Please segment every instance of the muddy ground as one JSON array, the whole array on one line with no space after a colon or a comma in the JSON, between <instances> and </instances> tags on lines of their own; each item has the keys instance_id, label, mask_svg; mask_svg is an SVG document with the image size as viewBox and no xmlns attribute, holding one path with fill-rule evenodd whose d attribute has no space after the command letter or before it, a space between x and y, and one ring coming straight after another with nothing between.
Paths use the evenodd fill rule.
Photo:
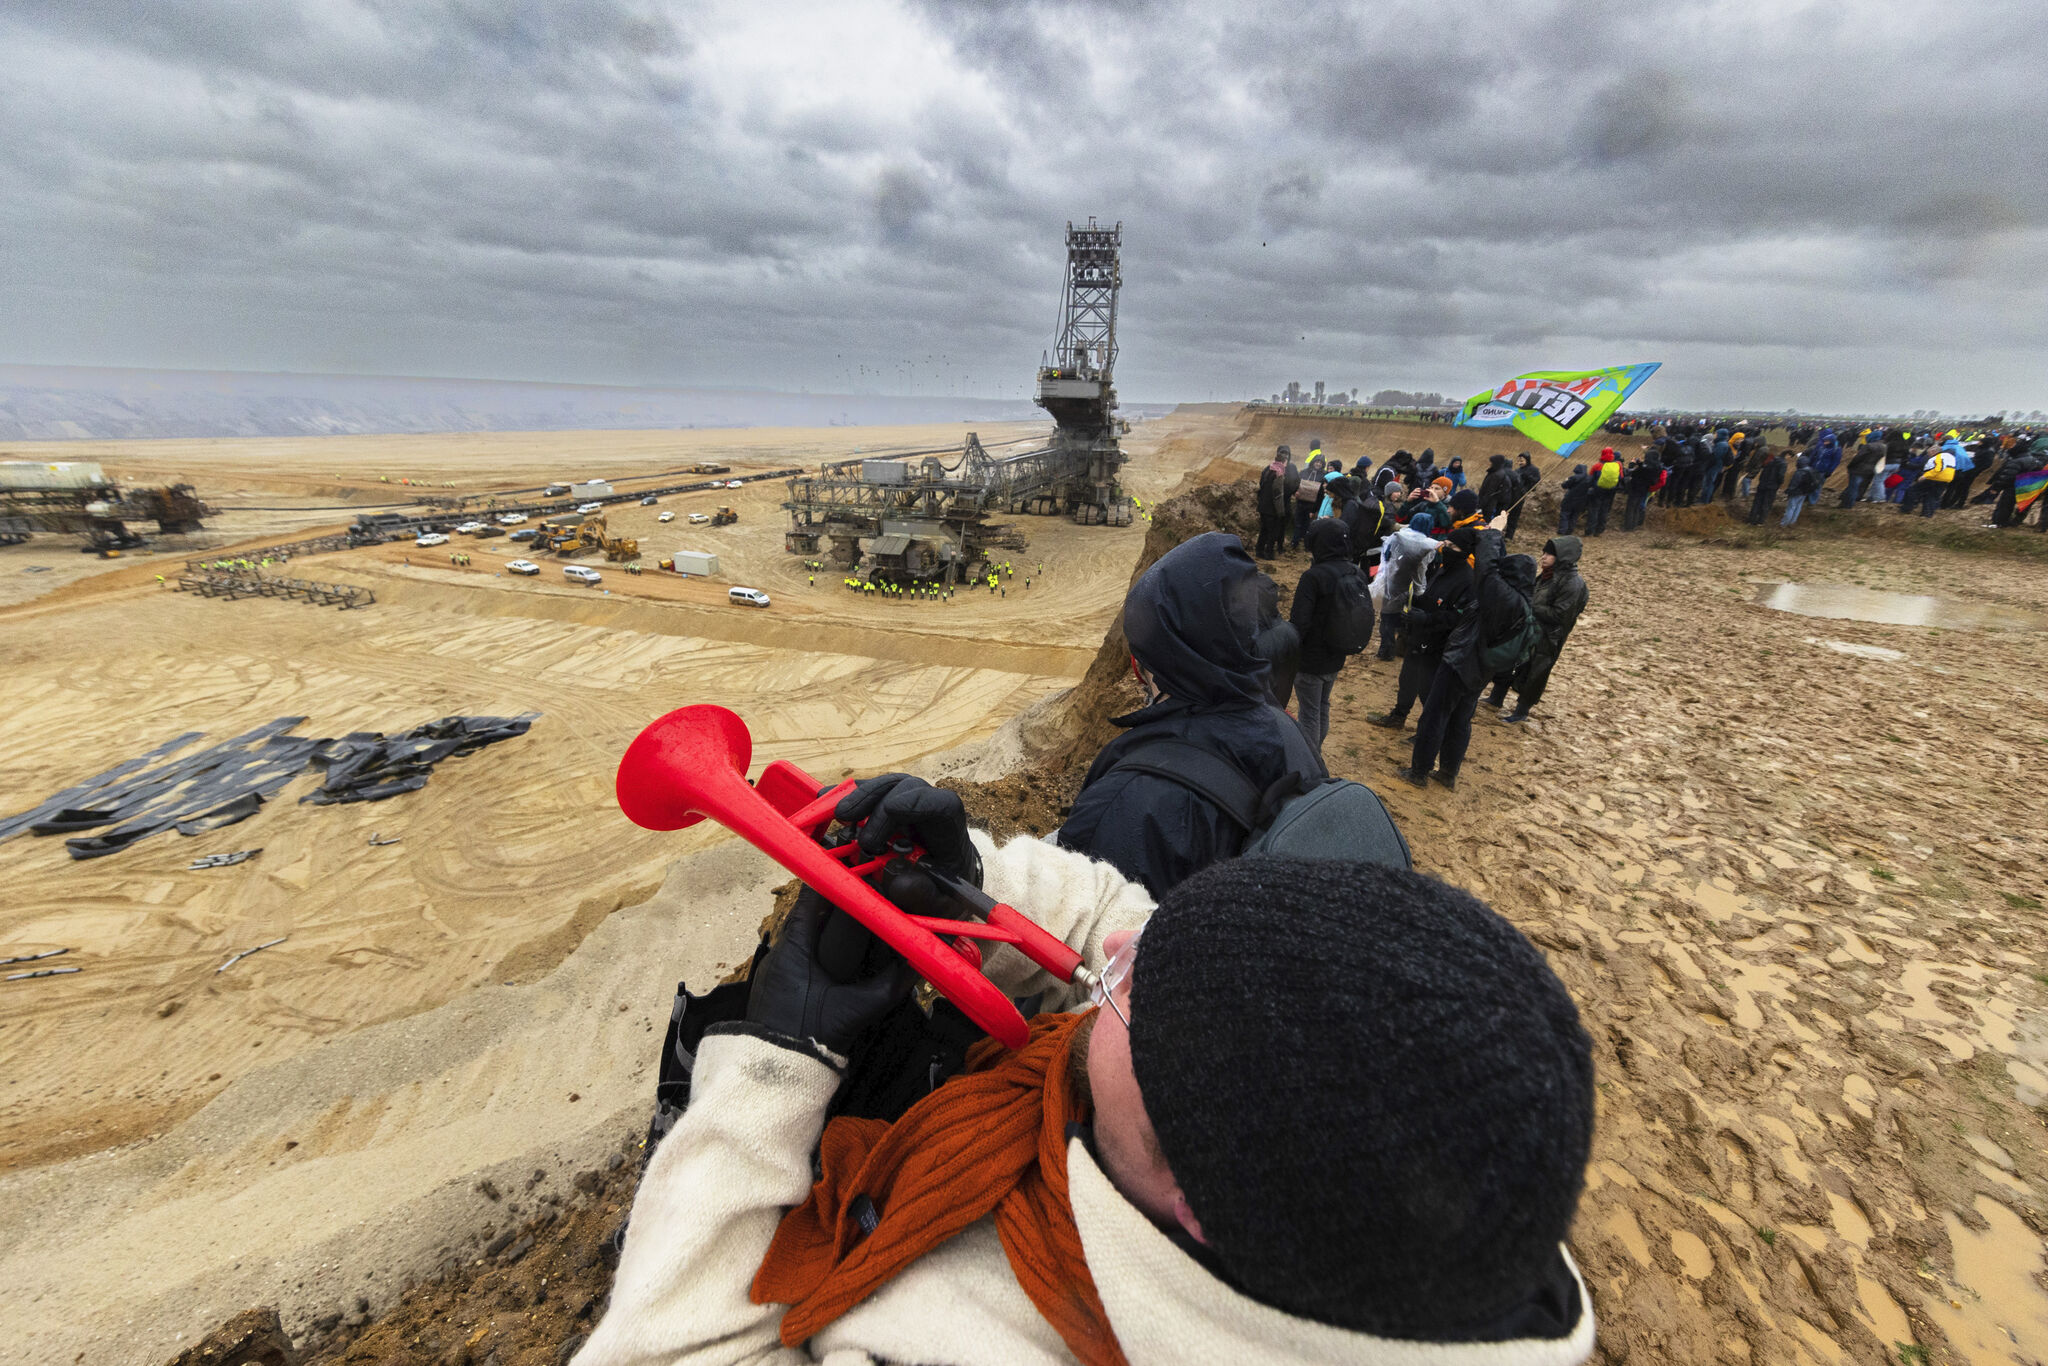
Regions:
<instances>
[{"instance_id":1,"label":"muddy ground","mask_svg":"<svg viewBox=\"0 0 2048 1366\"><path fill-rule=\"evenodd\" d=\"M1464 781L1455 793L1388 782L1408 740L1363 724L1391 698L1393 665L1356 661L1339 682L1330 767L1378 787L1410 836L1420 865L1488 899L1541 945L1580 1002L1598 1053L1600 1112L1594 1164L1571 1242L1596 1296L1600 1362L2036 1362L2048 1353L2048 1297L2040 1284L2048 1172L2039 1107L2048 1099L2048 961L2044 961L2038 728L2048 636L1869 625L1789 615L1755 606L1756 584L1781 581L1908 588L2024 608L2037 604L2040 562L2027 547L1945 531L1962 550L1860 512L1815 535L1751 531L1706 510L1688 517L1699 537L1660 529L1592 541L1585 561L1593 598L1534 723L1516 730L1481 712ZM515 1289L512 1269L466 1268L360 1333L342 1327L313 1360L554 1361L588 1328L593 1249L615 1207L599 1203ZM978 823L1040 833L1056 824L1112 712L1131 703L1112 640L1086 683L1033 720L1062 746L1011 777L961 786ZM1182 535L1243 519L1238 491L1212 488L1160 509L1147 559ZM554 1311L535 1304L542 1267L584 1268ZM478 1325L459 1347L422 1324ZM1304 564L1283 559L1275 573L1289 587Z\"/></svg>"},{"instance_id":2,"label":"muddy ground","mask_svg":"<svg viewBox=\"0 0 2048 1366\"><path fill-rule=\"evenodd\" d=\"M2048 1358L2048 1298L2040 1284L2048 1175L2038 1108L2048 1094L2048 962L2044 962L2039 758L2048 636L1822 621L1756 606L1761 582L1836 583L2037 608L2042 537L1981 533L1979 509L1919 521L1869 509L1811 518L1789 534L1730 525L1717 510L1655 515L1646 532L1589 543L1590 604L1534 724L1507 728L1482 712L1460 790L1417 792L1389 780L1407 741L1363 724L1392 697L1393 665L1359 660L1340 679L1327 759L1384 792L1426 868L1484 896L1541 944L1580 1002L1599 1054L1601 1109L1594 1168L1572 1241L1594 1291L1604 1362L2031 1361ZM493 804L472 794L433 815L368 901L334 905L331 931L375 945L441 905L476 907L376 999L402 1002L406 981L438 983L426 999L381 1017L343 1010L317 1039L274 1011L252 1015L239 1041L290 1040L290 1055L208 1082L201 1048L164 1081L167 1104L119 1147L1 1176L23 1235L5 1261L19 1289L0 1359L42 1360L57 1343L105 1344L85 1360L161 1360L237 1306L275 1302L299 1351L319 1360L554 1363L603 1308L603 1242L628 1198L658 1025L676 976L717 977L742 955L781 875L747 852L719 844L671 863L659 895L613 912L589 887L660 875L664 850L627 845L569 887L532 886L507 936L460 850L483 849ZM857 671L972 638L1057 659L1038 701L1012 686L988 724L1023 709L981 746L940 756L889 739L920 706L908 692L830 756L779 743L818 768L918 762L964 786L976 819L1000 831L1049 829L1131 692L1113 610L1132 566L1187 533L1245 522L1246 495L1226 485L1303 428L1209 413L1150 434L1147 502L1183 478L1208 482L1156 514L1122 563L1076 571L1070 601L980 603L950 625L915 608L818 601L814 624L861 641ZM692 612L693 603L515 597L514 585L401 561L340 567L390 588L420 624L380 646L439 697L476 676L506 694L549 685L591 718L566 749L481 754L549 813L522 826L560 849L587 840L585 769L658 697L663 669L722 658L723 677L804 677L812 717L836 716L847 686L780 643L757 644L649 613ZM160 1029L151 975L176 981L212 938L135 959L130 986L73 1010L59 1039L82 1060L108 1027ZM46 709L106 695L155 706L169 673L127 678L54 631L27 653ZM231 936L255 921L203 921L145 896L175 873L156 869L95 893L91 922L138 933ZM339 647L233 674L258 710L286 685L352 698L354 659ZM1391 424L1323 427L1340 458L1426 444L1483 466L1488 436ZM312 955L257 989L317 982L343 1004L398 966ZM208 647L261 660L310 608L263 603L233 619L263 626ZM132 613L133 586L62 605L103 611L172 656L184 649L176 622ZM226 907L253 917L333 884L302 871ZM492 651L490 630L574 631L561 649ZM523 936L549 935L530 971L501 987L495 968ZM748 516L734 563L784 573ZM25 792L64 754L55 746L0 774ZM158 1252L211 1217L220 1231L173 1264ZM41 1123L72 1099L54 1082L14 1120ZM205 1005L221 1021L262 1000L245 992ZM18 607L15 626L57 615L55 595ZM420 795L441 804L464 791L459 768ZM108 1101L146 1100L156 1083L136 1073ZM49 915L70 884L38 864ZM971 705L948 724L977 733Z\"/></svg>"}]
</instances>

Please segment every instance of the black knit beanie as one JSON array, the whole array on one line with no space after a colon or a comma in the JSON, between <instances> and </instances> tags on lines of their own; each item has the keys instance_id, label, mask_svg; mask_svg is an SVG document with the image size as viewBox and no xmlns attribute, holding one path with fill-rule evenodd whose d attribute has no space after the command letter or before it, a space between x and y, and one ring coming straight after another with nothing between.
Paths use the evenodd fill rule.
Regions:
<instances>
[{"instance_id":1,"label":"black knit beanie","mask_svg":"<svg viewBox=\"0 0 2048 1366\"><path fill-rule=\"evenodd\" d=\"M1130 1048L1135 1077L1165 1157L1225 1277L1250 1297L1295 1315L1392 1338L1458 1340L1474 1336L1559 1279L1559 1253L1580 1193L1594 1125L1591 1047L1573 1002L1538 951L1506 921L1468 894L1421 874L1368 863L1252 857L1214 865L1173 888L1147 925L1133 970Z\"/></svg>"},{"instance_id":2,"label":"black knit beanie","mask_svg":"<svg viewBox=\"0 0 2048 1366\"><path fill-rule=\"evenodd\" d=\"M1453 511L1460 516L1467 516L1479 511L1478 495L1471 488L1460 488L1450 497L1450 505Z\"/></svg>"}]
</instances>

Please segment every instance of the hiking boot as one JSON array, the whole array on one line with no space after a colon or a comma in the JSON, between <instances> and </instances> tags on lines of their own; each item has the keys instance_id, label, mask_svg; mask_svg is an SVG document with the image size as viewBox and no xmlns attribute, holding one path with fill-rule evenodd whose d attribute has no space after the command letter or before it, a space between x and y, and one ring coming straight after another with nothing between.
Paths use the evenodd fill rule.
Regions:
<instances>
[{"instance_id":1,"label":"hiking boot","mask_svg":"<svg viewBox=\"0 0 2048 1366\"><path fill-rule=\"evenodd\" d=\"M1399 767L1397 771L1397 777L1415 787L1420 788L1425 788L1429 785L1427 776L1418 774L1411 767Z\"/></svg>"},{"instance_id":2,"label":"hiking boot","mask_svg":"<svg viewBox=\"0 0 2048 1366\"><path fill-rule=\"evenodd\" d=\"M1405 719L1395 717L1391 712L1367 717L1367 724L1380 728L1400 730L1405 727Z\"/></svg>"},{"instance_id":3,"label":"hiking boot","mask_svg":"<svg viewBox=\"0 0 2048 1366\"><path fill-rule=\"evenodd\" d=\"M1452 774L1447 774L1440 769L1429 776L1447 790L1455 790L1457 783L1456 776Z\"/></svg>"},{"instance_id":4,"label":"hiking boot","mask_svg":"<svg viewBox=\"0 0 2048 1366\"><path fill-rule=\"evenodd\" d=\"M1503 722L1507 724L1523 724L1530 719L1528 712L1517 711L1502 717Z\"/></svg>"}]
</instances>

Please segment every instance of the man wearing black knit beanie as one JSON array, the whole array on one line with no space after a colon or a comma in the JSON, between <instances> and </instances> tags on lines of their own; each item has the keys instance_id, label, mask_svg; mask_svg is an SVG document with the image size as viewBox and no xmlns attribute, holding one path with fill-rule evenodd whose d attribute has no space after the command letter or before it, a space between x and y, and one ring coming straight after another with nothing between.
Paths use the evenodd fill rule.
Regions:
<instances>
[{"instance_id":1,"label":"man wearing black knit beanie","mask_svg":"<svg viewBox=\"0 0 2048 1366\"><path fill-rule=\"evenodd\" d=\"M1556 1350L1582 1341L1578 1354L1528 1359L1576 1360L1591 1343L1590 1307L1562 1244L1580 1193L1594 1123L1590 1046L1572 1001L1536 949L1503 919L1469 895L1421 874L1369 864L1252 858L1215 866L1180 885L1148 923L1131 958L1127 1041L1130 1068L1183 1219L1218 1275L1248 1296L1285 1313L1370 1335L1416 1341L1474 1343L1540 1339ZM1116 1052L1119 1020L1098 1014L1090 1052ZM1113 1143L1102 1142L1105 1168L1122 1185Z\"/></svg>"}]
</instances>

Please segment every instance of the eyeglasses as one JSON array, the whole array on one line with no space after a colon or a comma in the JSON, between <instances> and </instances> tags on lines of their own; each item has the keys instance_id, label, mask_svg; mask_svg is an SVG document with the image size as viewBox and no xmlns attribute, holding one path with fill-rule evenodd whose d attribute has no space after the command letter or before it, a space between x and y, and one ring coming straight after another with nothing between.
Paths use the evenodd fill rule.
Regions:
<instances>
[{"instance_id":1,"label":"eyeglasses","mask_svg":"<svg viewBox=\"0 0 2048 1366\"><path fill-rule=\"evenodd\" d=\"M1108 1006L1128 1029L1131 1025L1128 1016L1116 999L1115 992L1130 976L1143 930L1142 924L1110 959L1090 987L1089 1000L1097 1007Z\"/></svg>"}]
</instances>

